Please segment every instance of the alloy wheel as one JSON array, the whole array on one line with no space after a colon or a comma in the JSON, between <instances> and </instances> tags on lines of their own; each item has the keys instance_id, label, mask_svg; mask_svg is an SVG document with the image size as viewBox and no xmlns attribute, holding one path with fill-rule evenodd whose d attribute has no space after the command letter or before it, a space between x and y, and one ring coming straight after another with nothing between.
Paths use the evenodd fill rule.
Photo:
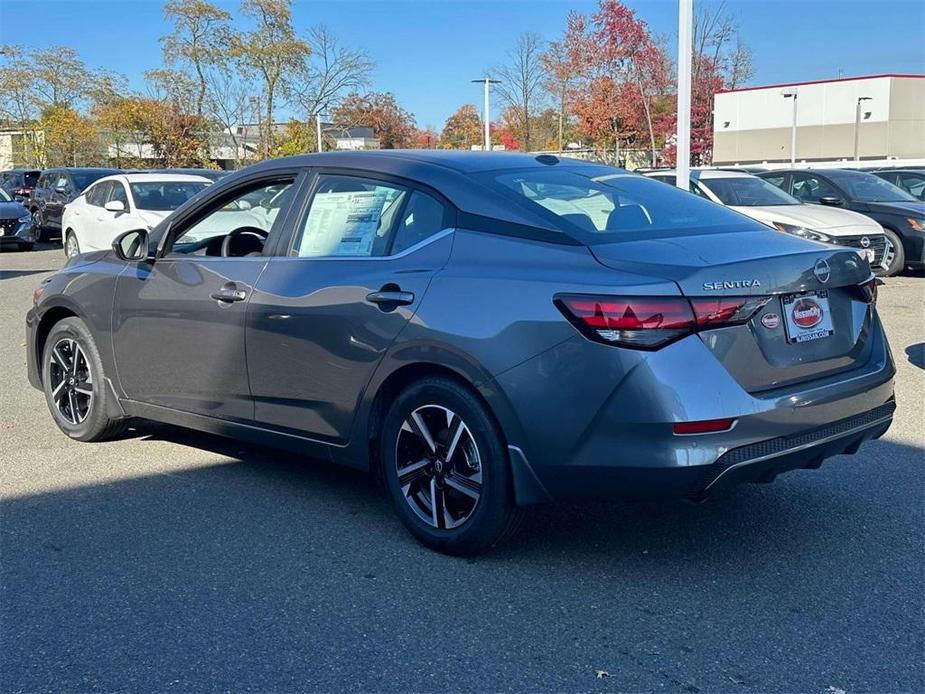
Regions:
<instances>
[{"instance_id":1,"label":"alloy wheel","mask_svg":"<svg viewBox=\"0 0 925 694\"><path fill-rule=\"evenodd\" d=\"M49 382L51 390L51 398L62 418L71 424L76 425L82 423L88 416L93 400L92 379L88 359L80 345L74 338L63 338L52 347Z\"/></svg>"},{"instance_id":2,"label":"alloy wheel","mask_svg":"<svg viewBox=\"0 0 925 694\"><path fill-rule=\"evenodd\" d=\"M66 256L70 258L75 256L79 254L79 246L76 238L73 233L67 235L65 243L65 250Z\"/></svg>"},{"instance_id":3,"label":"alloy wheel","mask_svg":"<svg viewBox=\"0 0 925 694\"><path fill-rule=\"evenodd\" d=\"M467 425L457 414L447 408L436 405L427 405L416 408L401 425L396 444L396 463L399 485L406 501L417 516L430 526L439 529L452 529L460 526L470 518L480 499L482 488L482 468L478 447Z\"/></svg>"}]
</instances>

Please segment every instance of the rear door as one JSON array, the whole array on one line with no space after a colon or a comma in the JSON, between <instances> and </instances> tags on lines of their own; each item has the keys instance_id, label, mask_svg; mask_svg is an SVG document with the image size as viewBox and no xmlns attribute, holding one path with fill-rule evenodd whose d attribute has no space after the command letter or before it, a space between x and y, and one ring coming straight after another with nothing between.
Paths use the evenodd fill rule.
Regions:
<instances>
[{"instance_id":1,"label":"rear door","mask_svg":"<svg viewBox=\"0 0 925 694\"><path fill-rule=\"evenodd\" d=\"M247 360L257 422L332 442L347 440L357 403L381 358L417 309L434 274L447 263L452 242L453 208L434 192L409 182L370 174L320 172L315 176L307 209L299 211L292 225L293 233L279 253L272 258L257 283L248 309Z\"/></svg>"},{"instance_id":2,"label":"rear door","mask_svg":"<svg viewBox=\"0 0 925 694\"><path fill-rule=\"evenodd\" d=\"M60 228L64 206L70 201L74 191L74 185L67 173L64 171L58 171L51 183L51 188L47 193L47 197L44 209L45 224L58 228Z\"/></svg>"}]
</instances>

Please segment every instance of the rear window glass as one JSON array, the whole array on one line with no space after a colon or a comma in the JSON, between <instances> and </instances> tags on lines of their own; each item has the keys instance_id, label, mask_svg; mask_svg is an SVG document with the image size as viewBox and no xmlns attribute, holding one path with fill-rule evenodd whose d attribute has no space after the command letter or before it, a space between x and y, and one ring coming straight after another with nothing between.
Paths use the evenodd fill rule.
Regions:
<instances>
[{"instance_id":1,"label":"rear window glass","mask_svg":"<svg viewBox=\"0 0 925 694\"><path fill-rule=\"evenodd\" d=\"M499 186L511 197L539 212L559 228L587 242L618 240L621 234L662 236L693 229L749 226L749 221L737 213L694 195L645 177L621 172L591 178L571 170L531 170L485 174L490 180L485 182Z\"/></svg>"}]
</instances>

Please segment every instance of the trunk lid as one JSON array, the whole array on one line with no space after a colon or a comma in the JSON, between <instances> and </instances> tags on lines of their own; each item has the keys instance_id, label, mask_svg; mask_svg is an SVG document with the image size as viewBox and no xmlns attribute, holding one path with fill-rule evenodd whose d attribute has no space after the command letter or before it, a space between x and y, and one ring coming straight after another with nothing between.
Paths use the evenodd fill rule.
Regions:
<instances>
[{"instance_id":1,"label":"trunk lid","mask_svg":"<svg viewBox=\"0 0 925 694\"><path fill-rule=\"evenodd\" d=\"M701 331L698 336L746 391L755 393L818 378L860 366L869 360L872 312L857 286L870 278L870 267L852 250L843 250L770 230L759 229L733 233L703 233L590 245L591 251L601 264L624 271L649 274L674 281L686 297L718 297L768 296L771 300L746 324ZM810 332L831 328L831 334L799 342ZM818 317L815 331L798 327L812 323Z\"/></svg>"}]
</instances>

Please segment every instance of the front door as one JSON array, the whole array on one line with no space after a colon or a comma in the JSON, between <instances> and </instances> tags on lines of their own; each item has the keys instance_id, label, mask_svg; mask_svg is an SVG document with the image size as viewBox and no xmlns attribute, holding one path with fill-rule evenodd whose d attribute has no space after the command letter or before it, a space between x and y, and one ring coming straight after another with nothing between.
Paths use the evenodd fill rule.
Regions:
<instances>
[{"instance_id":1,"label":"front door","mask_svg":"<svg viewBox=\"0 0 925 694\"><path fill-rule=\"evenodd\" d=\"M309 209L295 222L292 240L268 264L257 285L248 309L247 358L257 422L331 442L347 441L359 399L387 349L414 314L432 278L447 262L452 242L453 209L435 194L402 182L347 175L322 174L317 177Z\"/></svg>"},{"instance_id":2,"label":"front door","mask_svg":"<svg viewBox=\"0 0 925 694\"><path fill-rule=\"evenodd\" d=\"M242 184L231 190L203 201L202 206L187 212L168 237L160 259L127 268L118 279L113 320L113 342L119 380L126 396L132 400L225 419L251 421L254 407L247 380L244 333L247 305L257 281L269 260L268 252L280 230L285 215L280 215L278 224L266 224L266 210L258 209L260 199L269 199L267 192L284 186L292 194L294 175Z\"/></svg>"}]
</instances>

